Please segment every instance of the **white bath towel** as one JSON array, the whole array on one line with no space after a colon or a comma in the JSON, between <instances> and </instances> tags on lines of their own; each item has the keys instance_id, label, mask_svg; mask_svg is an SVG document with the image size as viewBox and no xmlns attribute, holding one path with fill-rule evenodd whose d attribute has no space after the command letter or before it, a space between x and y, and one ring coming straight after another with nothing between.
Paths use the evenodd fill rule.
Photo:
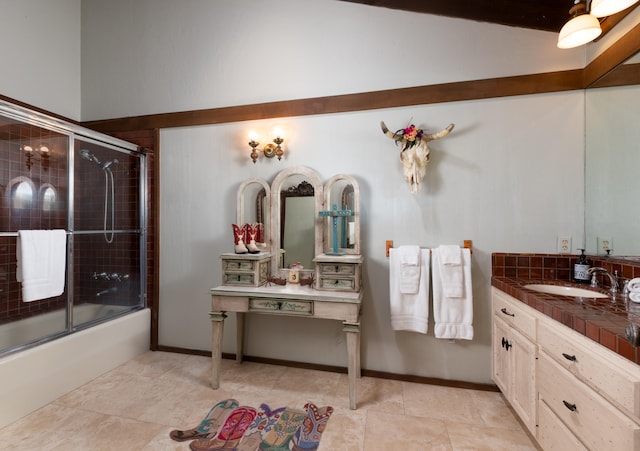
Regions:
<instances>
[{"instance_id":1,"label":"white bath towel","mask_svg":"<svg viewBox=\"0 0 640 451\"><path fill-rule=\"evenodd\" d=\"M420 269L419 290L414 294L404 294L400 292L400 273L401 259L400 254L397 249L390 249L390 250L389 270L390 278L390 300L391 322L393 330L405 330L423 333L427 333L428 328L429 310L429 285L430 261L428 248L420 250Z\"/></svg>"},{"instance_id":2,"label":"white bath towel","mask_svg":"<svg viewBox=\"0 0 640 451\"><path fill-rule=\"evenodd\" d=\"M446 265L441 265L441 253L439 249L432 249L432 261L433 305L435 326L434 330L436 338L451 339L461 339L472 340L474 335L473 322L473 301L471 271L471 255L469 249L461 249L462 263L462 295L458 297L448 297L443 290L442 268Z\"/></svg>"},{"instance_id":3,"label":"white bath towel","mask_svg":"<svg viewBox=\"0 0 640 451\"><path fill-rule=\"evenodd\" d=\"M629 281L627 286L629 291L633 293L640 293L640 278L634 278Z\"/></svg>"},{"instance_id":4,"label":"white bath towel","mask_svg":"<svg viewBox=\"0 0 640 451\"><path fill-rule=\"evenodd\" d=\"M442 285L443 292L447 297L458 298L463 296L463 264L461 248L457 245L442 245L438 247L439 254Z\"/></svg>"},{"instance_id":5,"label":"white bath towel","mask_svg":"<svg viewBox=\"0 0 640 451\"><path fill-rule=\"evenodd\" d=\"M415 294L419 291L420 277L420 247L416 245L409 245L407 246L400 246L397 251L400 256L400 271L399 275L400 279L399 284L400 292L403 294Z\"/></svg>"},{"instance_id":6,"label":"white bath towel","mask_svg":"<svg viewBox=\"0 0 640 451\"><path fill-rule=\"evenodd\" d=\"M24 230L18 232L16 252L17 261L16 280L22 283L22 296L23 302L29 302L61 295L64 291L66 267L66 232L62 230Z\"/></svg>"}]
</instances>

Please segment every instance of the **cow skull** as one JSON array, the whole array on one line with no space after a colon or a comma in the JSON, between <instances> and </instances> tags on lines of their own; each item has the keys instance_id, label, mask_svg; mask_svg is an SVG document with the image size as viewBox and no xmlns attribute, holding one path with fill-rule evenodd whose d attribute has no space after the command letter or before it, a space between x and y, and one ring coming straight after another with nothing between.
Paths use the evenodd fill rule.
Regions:
<instances>
[{"instance_id":1,"label":"cow skull","mask_svg":"<svg viewBox=\"0 0 640 451\"><path fill-rule=\"evenodd\" d=\"M427 134L416 128L412 125L406 129L402 129L394 133L387 128L384 122L380 123L383 132L386 136L394 140L396 143L401 145L400 159L402 164L404 176L410 186L410 192L413 194L420 192L422 180L426 174L426 169L429 159L429 153L428 142L448 135L454 127L453 123L437 133Z\"/></svg>"}]
</instances>

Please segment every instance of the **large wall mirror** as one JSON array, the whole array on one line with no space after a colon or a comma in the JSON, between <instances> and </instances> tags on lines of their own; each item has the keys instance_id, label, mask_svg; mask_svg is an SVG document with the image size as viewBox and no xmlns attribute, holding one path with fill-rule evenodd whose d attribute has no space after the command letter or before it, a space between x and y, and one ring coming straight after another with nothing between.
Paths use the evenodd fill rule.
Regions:
<instances>
[{"instance_id":1,"label":"large wall mirror","mask_svg":"<svg viewBox=\"0 0 640 451\"><path fill-rule=\"evenodd\" d=\"M313 258L322 252L322 223L319 214L323 206L323 186L317 173L312 169L305 167L293 167L281 171L275 178L271 186L271 230L272 274L284 277L293 264L300 264L307 271L314 271Z\"/></svg>"},{"instance_id":2,"label":"large wall mirror","mask_svg":"<svg viewBox=\"0 0 640 451\"><path fill-rule=\"evenodd\" d=\"M585 91L586 140L585 161L585 241L587 252L594 254L603 254L600 243L604 240L611 243L611 255L616 257L629 256L640 257L640 210L638 197L640 193L640 177L638 173L640 166L640 61L640 55L636 55L615 69Z\"/></svg>"}]
</instances>

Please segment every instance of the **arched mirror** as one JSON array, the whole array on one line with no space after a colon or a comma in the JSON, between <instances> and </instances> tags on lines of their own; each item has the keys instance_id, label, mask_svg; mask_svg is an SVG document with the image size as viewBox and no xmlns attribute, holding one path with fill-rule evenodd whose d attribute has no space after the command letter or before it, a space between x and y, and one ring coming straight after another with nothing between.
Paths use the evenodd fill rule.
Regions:
<instances>
[{"instance_id":1,"label":"arched mirror","mask_svg":"<svg viewBox=\"0 0 640 451\"><path fill-rule=\"evenodd\" d=\"M307 271L313 271L313 258L322 252L322 223L318 213L322 210L323 202L323 187L317 174L312 169L304 167L293 167L281 171L275 178L271 186L271 204L272 274L283 276L293 264L299 264Z\"/></svg>"},{"instance_id":2,"label":"arched mirror","mask_svg":"<svg viewBox=\"0 0 640 451\"><path fill-rule=\"evenodd\" d=\"M360 254L360 234L359 187L354 178L348 175L338 174L330 179L326 184L324 189L325 197L324 205L326 210L321 213L324 217L324 253L329 255Z\"/></svg>"},{"instance_id":3,"label":"arched mirror","mask_svg":"<svg viewBox=\"0 0 640 451\"><path fill-rule=\"evenodd\" d=\"M265 180L257 178L253 178L242 183L238 189L237 194L237 225L248 224L261 224L258 229L258 235L256 239L256 245L265 251L269 251L270 235L270 189L269 185Z\"/></svg>"},{"instance_id":4,"label":"arched mirror","mask_svg":"<svg viewBox=\"0 0 640 451\"><path fill-rule=\"evenodd\" d=\"M8 204L10 205L12 210L18 210L29 209L34 201L35 187L34 183L29 177L19 176L10 181L6 189L6 196Z\"/></svg>"},{"instance_id":5,"label":"arched mirror","mask_svg":"<svg viewBox=\"0 0 640 451\"><path fill-rule=\"evenodd\" d=\"M54 186L48 183L41 185L39 197L41 204L41 210L45 212L53 211L55 210L57 197L56 190Z\"/></svg>"}]
</instances>

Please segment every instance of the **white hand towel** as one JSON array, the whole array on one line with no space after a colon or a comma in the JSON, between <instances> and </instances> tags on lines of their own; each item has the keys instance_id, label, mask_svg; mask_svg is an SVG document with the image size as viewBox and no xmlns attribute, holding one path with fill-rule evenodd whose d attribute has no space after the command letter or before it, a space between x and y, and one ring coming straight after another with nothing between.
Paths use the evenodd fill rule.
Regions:
<instances>
[{"instance_id":1,"label":"white hand towel","mask_svg":"<svg viewBox=\"0 0 640 451\"><path fill-rule=\"evenodd\" d=\"M403 294L415 294L419 291L420 277L420 247L416 245L411 245L407 246L401 246L397 249L400 256L400 292Z\"/></svg>"},{"instance_id":2,"label":"white hand towel","mask_svg":"<svg viewBox=\"0 0 640 451\"><path fill-rule=\"evenodd\" d=\"M400 290L400 278L401 256L397 249L390 249L389 271L390 277L390 304L391 322L393 330L407 330L426 334L428 329L429 307L429 275L430 271L429 264L429 249L420 250L420 267L419 290L414 294L403 294Z\"/></svg>"},{"instance_id":3,"label":"white hand towel","mask_svg":"<svg viewBox=\"0 0 640 451\"><path fill-rule=\"evenodd\" d=\"M66 267L66 232L62 230L24 230L18 232L16 252L17 261L16 276L17 281L22 282L22 302L29 302L61 295L64 291Z\"/></svg>"},{"instance_id":4,"label":"white hand towel","mask_svg":"<svg viewBox=\"0 0 640 451\"><path fill-rule=\"evenodd\" d=\"M629 291L633 293L640 293L640 278L634 278L629 281L627 286Z\"/></svg>"},{"instance_id":5,"label":"white hand towel","mask_svg":"<svg viewBox=\"0 0 640 451\"><path fill-rule=\"evenodd\" d=\"M440 245L438 249L442 282L442 289L447 297L458 298L463 297L463 266L462 253L460 247L456 245Z\"/></svg>"},{"instance_id":6,"label":"white hand towel","mask_svg":"<svg viewBox=\"0 0 640 451\"><path fill-rule=\"evenodd\" d=\"M473 322L473 301L471 271L471 255L469 249L461 249L463 275L462 288L462 297L448 297L443 289L442 268L440 253L439 249L432 249L432 258L433 308L435 325L434 329L436 338L451 339L461 339L472 340L474 335Z\"/></svg>"}]
</instances>

